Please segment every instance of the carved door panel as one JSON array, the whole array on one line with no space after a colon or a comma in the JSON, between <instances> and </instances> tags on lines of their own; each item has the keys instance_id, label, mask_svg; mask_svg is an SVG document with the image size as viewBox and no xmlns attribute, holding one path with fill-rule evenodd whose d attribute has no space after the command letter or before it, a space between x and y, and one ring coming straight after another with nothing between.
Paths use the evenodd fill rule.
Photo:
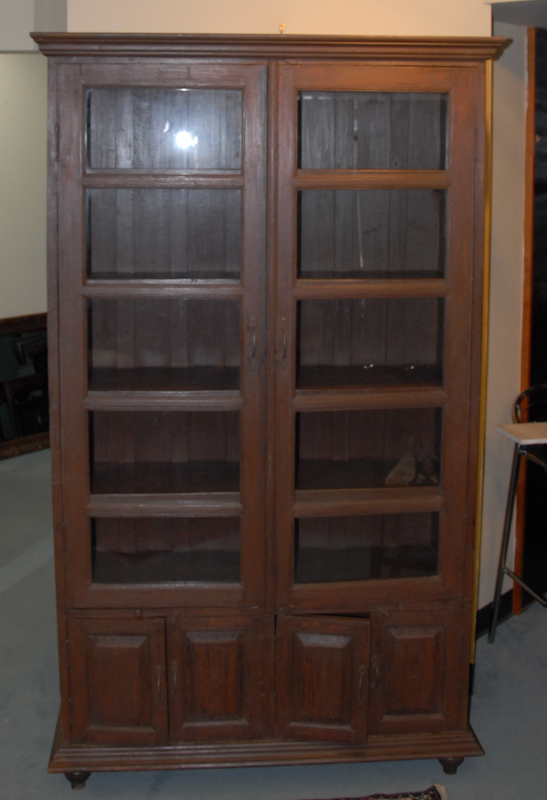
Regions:
<instances>
[{"instance_id":1,"label":"carved door panel","mask_svg":"<svg viewBox=\"0 0 547 800\"><path fill-rule=\"evenodd\" d=\"M370 733L434 732L466 726L462 711L466 706L457 695L466 684L469 659L468 613L462 608L453 610L434 610L411 612L399 612L378 616L373 623L373 656L371 661L370 720Z\"/></svg>"},{"instance_id":2,"label":"carved door panel","mask_svg":"<svg viewBox=\"0 0 547 800\"><path fill-rule=\"evenodd\" d=\"M69 623L71 663L72 718L73 737L75 742L94 744L149 746L165 744L167 739L167 705L166 698L164 621L159 619L79 619Z\"/></svg>"},{"instance_id":3,"label":"carved door panel","mask_svg":"<svg viewBox=\"0 0 547 800\"><path fill-rule=\"evenodd\" d=\"M172 741L235 739L254 737L263 732L267 715L265 704L272 693L267 690L272 659L268 655L272 639L270 633L274 624L260 619L235 617L197 618L175 619L170 623L169 642L170 723Z\"/></svg>"},{"instance_id":4,"label":"carved door panel","mask_svg":"<svg viewBox=\"0 0 547 800\"><path fill-rule=\"evenodd\" d=\"M299 739L346 742L363 742L366 734L369 658L369 621L365 619L322 617L280 617L277 626L276 691L278 724L282 736Z\"/></svg>"}]
</instances>

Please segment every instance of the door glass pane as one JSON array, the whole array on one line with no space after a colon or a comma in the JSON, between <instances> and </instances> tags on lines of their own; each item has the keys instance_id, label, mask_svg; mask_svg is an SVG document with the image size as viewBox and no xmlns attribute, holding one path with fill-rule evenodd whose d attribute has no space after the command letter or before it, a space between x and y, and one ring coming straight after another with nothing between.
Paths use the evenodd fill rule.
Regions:
<instances>
[{"instance_id":1,"label":"door glass pane","mask_svg":"<svg viewBox=\"0 0 547 800\"><path fill-rule=\"evenodd\" d=\"M303 91L299 93L299 166L303 169L395 169L445 170L447 154L447 123L448 95L443 93L395 92L349 92Z\"/></svg>"},{"instance_id":2,"label":"door glass pane","mask_svg":"<svg viewBox=\"0 0 547 800\"><path fill-rule=\"evenodd\" d=\"M112 279L135 278L225 278L237 280L240 274L241 250L241 190L197 189L116 189L102 188L87 190L87 273L92 278Z\"/></svg>"},{"instance_id":3,"label":"door glass pane","mask_svg":"<svg viewBox=\"0 0 547 800\"><path fill-rule=\"evenodd\" d=\"M360 411L308 412L297 414L297 445L296 490L423 486L439 485L442 419L442 410L433 408L410 408L406 409L383 409Z\"/></svg>"},{"instance_id":4,"label":"door glass pane","mask_svg":"<svg viewBox=\"0 0 547 800\"><path fill-rule=\"evenodd\" d=\"M98 494L239 492L239 412L139 412L125 411L97 411L90 414L90 458L91 493Z\"/></svg>"},{"instance_id":5,"label":"door glass pane","mask_svg":"<svg viewBox=\"0 0 547 800\"><path fill-rule=\"evenodd\" d=\"M310 190L300 192L298 209L299 231L298 274L299 278L348 278L381 279L443 277L445 270L446 253L445 192L431 189L376 189L372 190Z\"/></svg>"},{"instance_id":6,"label":"door glass pane","mask_svg":"<svg viewBox=\"0 0 547 800\"><path fill-rule=\"evenodd\" d=\"M316 583L378 579L392 579L431 576L437 574L439 549L438 518L436 514L400 514L297 519L295 523L295 583Z\"/></svg>"},{"instance_id":7,"label":"door glass pane","mask_svg":"<svg viewBox=\"0 0 547 800\"><path fill-rule=\"evenodd\" d=\"M353 299L299 301L298 313L297 388L311 388L355 386L442 385L443 302L440 298Z\"/></svg>"},{"instance_id":8,"label":"door glass pane","mask_svg":"<svg viewBox=\"0 0 547 800\"><path fill-rule=\"evenodd\" d=\"M92 88L87 91L87 157L89 168L105 170L122 169L142 169L237 172L241 171L242 155L242 91L229 89L191 89L117 88Z\"/></svg>"},{"instance_id":9,"label":"door glass pane","mask_svg":"<svg viewBox=\"0 0 547 800\"><path fill-rule=\"evenodd\" d=\"M190 582L238 583L240 579L240 519L236 518L98 518L92 520L92 574L94 583L115 584L128 584Z\"/></svg>"},{"instance_id":10,"label":"door glass pane","mask_svg":"<svg viewBox=\"0 0 547 800\"><path fill-rule=\"evenodd\" d=\"M221 389L237 389L239 385L240 339L240 303L236 300L173 300L141 297L112 299L96 298L89 301L88 312L89 376L90 389L100 390L149 391Z\"/></svg>"}]
</instances>

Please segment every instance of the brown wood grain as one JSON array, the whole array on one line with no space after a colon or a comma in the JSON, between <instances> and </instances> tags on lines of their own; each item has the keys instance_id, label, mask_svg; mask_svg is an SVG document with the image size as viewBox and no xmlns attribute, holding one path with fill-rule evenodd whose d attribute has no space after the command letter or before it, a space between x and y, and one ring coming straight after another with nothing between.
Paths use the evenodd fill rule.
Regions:
<instances>
[{"instance_id":1,"label":"brown wood grain","mask_svg":"<svg viewBox=\"0 0 547 800\"><path fill-rule=\"evenodd\" d=\"M50 769L73 773L103 768L146 768L295 763L435 756L455 760L481 751L467 722L476 464L483 233L481 160L484 155L484 63L506 44L500 39L382 39L347 37L40 35L35 38L50 59L50 299L55 505L63 707ZM176 149L174 135L185 131L189 147ZM413 476L392 478L406 459Z\"/></svg>"}]
</instances>

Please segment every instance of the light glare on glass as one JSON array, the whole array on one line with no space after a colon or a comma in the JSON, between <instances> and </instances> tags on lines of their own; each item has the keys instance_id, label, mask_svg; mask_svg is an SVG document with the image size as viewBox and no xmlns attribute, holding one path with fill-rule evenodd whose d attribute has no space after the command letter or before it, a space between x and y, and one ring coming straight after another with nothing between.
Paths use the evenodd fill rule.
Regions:
<instances>
[{"instance_id":1,"label":"light glare on glass","mask_svg":"<svg viewBox=\"0 0 547 800\"><path fill-rule=\"evenodd\" d=\"M192 134L187 131L179 131L175 136L175 142L176 146L180 149L186 150L192 147L196 147L198 140L198 136L192 136Z\"/></svg>"}]
</instances>

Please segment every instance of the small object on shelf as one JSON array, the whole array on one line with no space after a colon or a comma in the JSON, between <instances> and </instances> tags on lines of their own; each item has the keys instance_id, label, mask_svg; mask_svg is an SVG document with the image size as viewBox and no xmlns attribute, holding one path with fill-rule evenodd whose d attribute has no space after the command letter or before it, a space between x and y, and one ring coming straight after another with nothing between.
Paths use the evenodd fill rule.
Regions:
<instances>
[{"instance_id":1,"label":"small object on shelf","mask_svg":"<svg viewBox=\"0 0 547 800\"><path fill-rule=\"evenodd\" d=\"M414 481L416 474L416 458L411 454L407 454L400 459L392 470L388 474L385 479L385 486L408 486Z\"/></svg>"}]
</instances>

